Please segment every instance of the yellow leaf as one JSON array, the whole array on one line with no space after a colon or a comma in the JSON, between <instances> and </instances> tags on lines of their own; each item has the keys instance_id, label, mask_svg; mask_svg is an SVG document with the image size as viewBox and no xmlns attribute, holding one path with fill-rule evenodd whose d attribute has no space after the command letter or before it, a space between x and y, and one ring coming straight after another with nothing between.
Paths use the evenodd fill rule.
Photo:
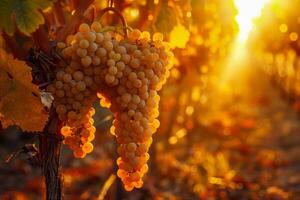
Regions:
<instances>
[{"instance_id":1,"label":"yellow leaf","mask_svg":"<svg viewBox=\"0 0 300 200\"><path fill-rule=\"evenodd\" d=\"M0 120L2 124L5 128L11 125L16 125L20 127L23 131L29 131L33 132L38 131L42 131L48 118L48 114L45 110L41 102L40 97L40 93L38 87L32 83L31 68L24 62L13 58L13 56L8 54L2 49L0 49Z\"/></svg>"},{"instance_id":2,"label":"yellow leaf","mask_svg":"<svg viewBox=\"0 0 300 200\"><path fill-rule=\"evenodd\" d=\"M172 30L170 34L170 43L172 47L184 48L189 39L190 35L189 31L182 25L180 24L176 26L172 29Z\"/></svg>"}]
</instances>

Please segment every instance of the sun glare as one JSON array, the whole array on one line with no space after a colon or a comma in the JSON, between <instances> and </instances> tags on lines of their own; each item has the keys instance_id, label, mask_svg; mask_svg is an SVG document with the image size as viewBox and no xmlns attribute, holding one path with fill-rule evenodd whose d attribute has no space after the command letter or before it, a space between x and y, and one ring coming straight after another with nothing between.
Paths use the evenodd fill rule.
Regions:
<instances>
[{"instance_id":1,"label":"sun glare","mask_svg":"<svg viewBox=\"0 0 300 200\"><path fill-rule=\"evenodd\" d=\"M238 11L238 15L236 16L236 20L238 24L239 28L239 34L238 39L241 43L247 40L250 31L251 31L253 24L253 19L260 16L262 9L264 6L269 0L235 0L235 4Z\"/></svg>"},{"instance_id":2,"label":"sun glare","mask_svg":"<svg viewBox=\"0 0 300 200\"><path fill-rule=\"evenodd\" d=\"M235 5L238 13L235 19L238 24L239 28L239 33L230 53L227 58L224 65L225 65L224 70L220 84L221 88L225 86L230 80L232 78L237 74L241 74L241 71L245 70L245 65L241 64L246 62L247 49L245 48L246 42L252 29L254 25L253 20L261 15L262 8L271 0L235 0Z\"/></svg>"}]
</instances>

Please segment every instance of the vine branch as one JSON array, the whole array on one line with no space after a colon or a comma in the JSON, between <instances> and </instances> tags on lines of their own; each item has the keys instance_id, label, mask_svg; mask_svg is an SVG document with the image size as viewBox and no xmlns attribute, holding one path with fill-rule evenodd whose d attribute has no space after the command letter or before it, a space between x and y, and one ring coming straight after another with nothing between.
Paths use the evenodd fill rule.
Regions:
<instances>
[{"instance_id":1,"label":"vine branch","mask_svg":"<svg viewBox=\"0 0 300 200\"><path fill-rule=\"evenodd\" d=\"M78 26L81 20L84 16L84 13L89 6L95 1L93 0L83 0L85 1L80 1L80 5L78 5L78 8L75 13L64 28L60 29L57 34L57 41L64 41L69 34L72 34L76 27L77 26Z\"/></svg>"},{"instance_id":2,"label":"vine branch","mask_svg":"<svg viewBox=\"0 0 300 200\"><path fill-rule=\"evenodd\" d=\"M46 200L60 200L63 198L62 187L62 176L60 170L60 161L61 141L56 138L59 129L60 123L57 115L55 111L54 107L52 107L50 112L50 116L49 121L44 130L43 135L39 135L40 141L40 155L42 163L42 168L45 180L46 190Z\"/></svg>"},{"instance_id":3,"label":"vine branch","mask_svg":"<svg viewBox=\"0 0 300 200\"><path fill-rule=\"evenodd\" d=\"M16 58L21 59L19 60L24 60L26 57L26 52L21 48L20 47L17 43L16 40L8 35L3 31L2 35L4 40L6 44L6 45L14 56Z\"/></svg>"}]
</instances>

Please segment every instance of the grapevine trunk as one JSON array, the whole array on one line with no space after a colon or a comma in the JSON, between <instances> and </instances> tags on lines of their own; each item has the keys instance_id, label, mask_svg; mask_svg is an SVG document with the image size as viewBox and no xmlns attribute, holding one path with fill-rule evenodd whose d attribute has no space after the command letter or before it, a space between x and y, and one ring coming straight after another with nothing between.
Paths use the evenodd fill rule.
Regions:
<instances>
[{"instance_id":1,"label":"grapevine trunk","mask_svg":"<svg viewBox=\"0 0 300 200\"><path fill-rule=\"evenodd\" d=\"M59 125L59 121L57 116L55 112L51 110L49 121L46 127L42 136L40 136L40 148L42 167L46 190L46 200L61 200L63 196L62 193L62 176L60 170L60 161L61 141L58 136L57 132Z\"/></svg>"}]
</instances>

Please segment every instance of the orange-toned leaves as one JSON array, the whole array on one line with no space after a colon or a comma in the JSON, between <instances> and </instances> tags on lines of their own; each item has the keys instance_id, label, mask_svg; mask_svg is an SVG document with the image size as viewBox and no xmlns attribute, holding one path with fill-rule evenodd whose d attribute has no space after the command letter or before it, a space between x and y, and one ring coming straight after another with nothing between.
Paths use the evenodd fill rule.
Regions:
<instances>
[{"instance_id":1,"label":"orange-toned leaves","mask_svg":"<svg viewBox=\"0 0 300 200\"><path fill-rule=\"evenodd\" d=\"M7 54L3 49L0 49L0 120L3 126L7 127L11 125L16 125L20 127L23 131L29 131L33 132L38 131L42 131L46 122L48 118L48 113L45 111L40 99L40 93L38 87L32 83L31 68L24 62L13 58L12 55Z\"/></svg>"}]
</instances>

